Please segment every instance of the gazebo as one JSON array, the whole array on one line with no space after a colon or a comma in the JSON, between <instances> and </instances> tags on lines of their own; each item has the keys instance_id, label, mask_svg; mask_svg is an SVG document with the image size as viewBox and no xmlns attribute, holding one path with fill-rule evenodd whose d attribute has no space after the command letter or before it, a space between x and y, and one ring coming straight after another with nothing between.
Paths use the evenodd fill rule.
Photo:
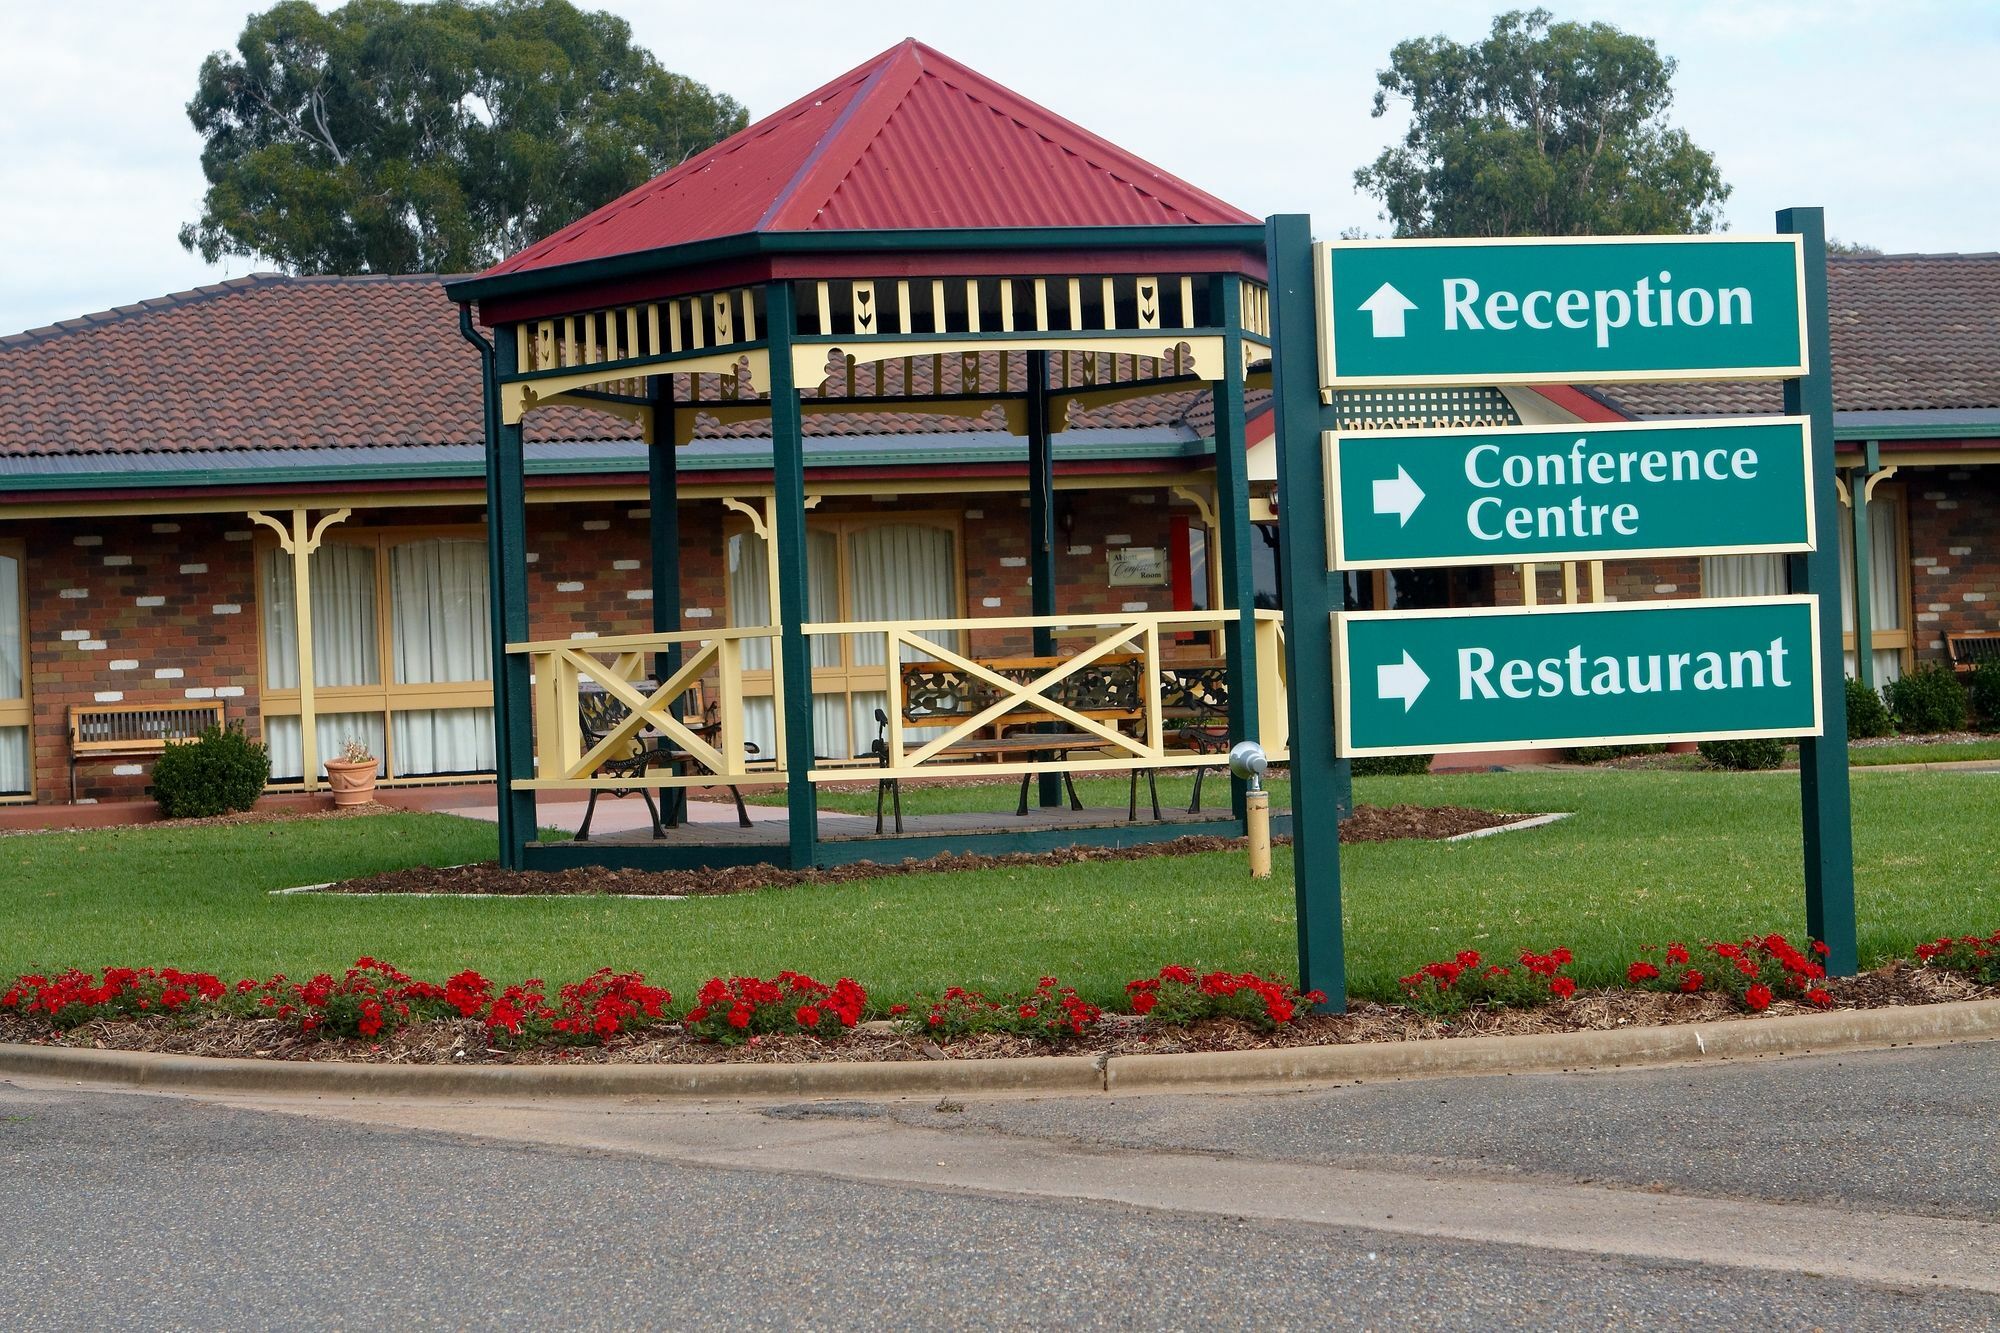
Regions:
<instances>
[{"instance_id":1,"label":"gazebo","mask_svg":"<svg viewBox=\"0 0 2000 1333\"><path fill-rule=\"evenodd\" d=\"M1222 748L1176 741L1190 678L1217 709L1207 720L1218 738L1256 738L1278 756L1286 742L1276 612L1255 610L1244 402L1270 355L1263 224L930 48L908 40L487 271L447 285L484 365L501 858L508 865L612 864L657 867L784 861L795 866L1081 841L1127 842L1242 829L1240 789L1228 818L1009 829L1007 822L879 837L824 837L816 804L820 784L868 779L1041 775L1043 805L1058 804L1058 775L1223 764ZM983 414L997 406L1026 446L1031 616L815 621L811 615L805 422L817 413ZM1060 607L1055 445L1072 409L1192 389L1212 395L1215 595L1207 611L1087 612ZM650 447L651 633L549 641L530 634L522 420L551 403L593 408L640 422ZM769 494L730 502L769 540L770 624L688 628L682 616L676 456L698 422L768 420L772 454ZM786 790L786 840L537 843L537 792L778 784ZM879 674L880 738L867 756L815 754L812 679L827 651ZM770 672L776 746L746 747L745 664ZM974 741L1037 728L1069 734L1061 750L979 749ZM642 741L673 761L612 777L602 769ZM588 694L614 699L615 724L586 735L576 719ZM1108 708L1083 684L1115 662L1131 684ZM1207 670L1175 670L1177 648L1203 643ZM690 714L689 689L701 686L706 717Z\"/></svg>"}]
</instances>

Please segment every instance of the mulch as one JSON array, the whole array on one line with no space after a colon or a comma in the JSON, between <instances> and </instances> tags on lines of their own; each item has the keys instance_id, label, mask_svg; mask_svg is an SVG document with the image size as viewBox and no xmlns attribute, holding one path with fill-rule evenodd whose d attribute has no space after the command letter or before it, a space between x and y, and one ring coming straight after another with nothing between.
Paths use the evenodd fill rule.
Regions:
<instances>
[{"instance_id":1,"label":"mulch","mask_svg":"<svg viewBox=\"0 0 2000 1333\"><path fill-rule=\"evenodd\" d=\"M1538 1009L1474 1009L1445 1019L1371 1001L1355 1001L1345 1015L1309 1017L1272 1033L1235 1020L1212 1020L1184 1027L1162 1027L1146 1019L1116 1017L1100 1032L1054 1046L1024 1037L988 1035L938 1043L876 1022L833 1042L802 1036L764 1036L736 1048L690 1039L674 1025L618 1037L606 1045L512 1050L491 1046L477 1021L444 1022L403 1030L384 1042L306 1038L277 1020L212 1019L187 1027L165 1017L91 1023L59 1034L10 1014L0 1014L0 1041L97 1049L277 1060L412 1064L683 1064L959 1060L1050 1054L1122 1055L1219 1051L1564 1032L1752 1020L1721 997L1611 989L1584 992ZM1981 986L1950 972L1895 962L1871 973L1826 982L1840 1008L1881 1008L2000 997L2000 987ZM1810 1011L1789 1001L1777 1001L1769 1015Z\"/></svg>"},{"instance_id":2,"label":"mulch","mask_svg":"<svg viewBox=\"0 0 2000 1333\"><path fill-rule=\"evenodd\" d=\"M413 893L530 896L605 894L648 896L718 896L770 888L833 884L898 875L1006 868L1044 867L1245 850L1246 838L1187 836L1160 843L1120 848L1079 846L1037 853L949 853L891 863L862 862L818 869L792 870L768 864L694 870L646 871L583 867L552 871L508 871L491 862L449 867L418 866L339 882L317 892L382 894ZM1508 824L1524 815L1448 806L1395 805L1384 807L1360 806L1341 824L1340 839L1345 843L1442 838Z\"/></svg>"}]
</instances>

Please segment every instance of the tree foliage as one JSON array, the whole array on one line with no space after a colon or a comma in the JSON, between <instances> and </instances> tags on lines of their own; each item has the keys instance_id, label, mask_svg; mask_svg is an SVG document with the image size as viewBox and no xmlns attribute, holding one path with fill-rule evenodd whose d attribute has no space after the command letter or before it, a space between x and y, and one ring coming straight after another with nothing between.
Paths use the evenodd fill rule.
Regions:
<instances>
[{"instance_id":1,"label":"tree foliage","mask_svg":"<svg viewBox=\"0 0 2000 1333\"><path fill-rule=\"evenodd\" d=\"M1392 98L1410 104L1411 122L1402 142L1356 173L1357 186L1379 199L1398 237L1702 233L1721 228L1720 207L1730 193L1710 155L1665 121L1677 62L1661 55L1653 42L1602 23L1553 23L1549 11L1538 9L1498 15L1486 40L1465 46L1440 36L1407 40L1394 47L1389 68L1379 72L1373 115L1387 115Z\"/></svg>"},{"instance_id":2,"label":"tree foliage","mask_svg":"<svg viewBox=\"0 0 2000 1333\"><path fill-rule=\"evenodd\" d=\"M325 14L305 0L283 0L247 21L233 52L216 52L204 62L188 114L205 141L201 162L209 183L200 220L181 228L181 243L211 262L225 255L253 256L298 273L463 271L476 269L539 239L744 126L747 114L735 101L665 68L632 40L628 23L608 13L581 11L567 0L430 0L355 0Z\"/></svg>"}]
</instances>

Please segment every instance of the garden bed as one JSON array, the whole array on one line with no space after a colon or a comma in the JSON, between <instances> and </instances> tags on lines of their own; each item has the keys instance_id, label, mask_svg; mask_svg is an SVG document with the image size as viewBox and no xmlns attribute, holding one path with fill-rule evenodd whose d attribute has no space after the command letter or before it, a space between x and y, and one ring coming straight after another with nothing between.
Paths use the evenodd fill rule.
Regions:
<instances>
[{"instance_id":1,"label":"garden bed","mask_svg":"<svg viewBox=\"0 0 2000 1333\"><path fill-rule=\"evenodd\" d=\"M1015 867L1047 867L1099 861L1125 861L1245 849L1245 838L1187 836L1160 843L1114 848L1081 846L1036 853L975 854L953 853L892 863L861 862L826 868L791 870L768 864L695 870L647 871L584 867L553 871L508 871L491 862L447 867L420 866L318 886L314 892L356 894L439 894L485 896L552 896L594 894L677 897L727 895L775 887L833 884L892 876ZM1452 806L1361 806L1340 826L1343 843L1419 839L1435 840L1504 827L1529 816Z\"/></svg>"},{"instance_id":2,"label":"garden bed","mask_svg":"<svg viewBox=\"0 0 2000 1333\"><path fill-rule=\"evenodd\" d=\"M1632 1027L1756 1020L1724 996L1606 989L1587 991L1535 1008L1472 1008L1448 1016L1426 1014L1405 1006L1357 1000L1344 1015L1302 1016L1273 1029L1237 1018L1216 1018L1178 1026L1126 1015L1110 1015L1091 1033L1058 1043L1015 1033L983 1033L936 1041L884 1021L866 1022L831 1039L788 1033L761 1034L734 1046L688 1036L677 1023L616 1035L600 1045L505 1047L490 1043L486 1025L473 1018L404 1027L377 1040L318 1037L281 1020L211 1017L191 1024L166 1016L97 1020L59 1033L23 1016L0 1012L0 1041L80 1048L255 1059L390 1064L681 1064L965 1060L1061 1053L1097 1055L1162 1054L1609 1030ZM1961 974L1897 961L1860 976L1826 981L1836 1009L1864 1009L2000 998L2000 986L1982 986ZM1765 1014L1823 1012L1823 1008L1777 999Z\"/></svg>"}]
</instances>

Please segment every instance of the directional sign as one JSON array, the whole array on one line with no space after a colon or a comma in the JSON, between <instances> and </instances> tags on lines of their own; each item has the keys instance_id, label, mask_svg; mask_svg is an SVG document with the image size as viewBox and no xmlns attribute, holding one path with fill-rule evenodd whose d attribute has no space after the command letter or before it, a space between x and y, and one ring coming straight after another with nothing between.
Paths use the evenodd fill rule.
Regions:
<instances>
[{"instance_id":1,"label":"directional sign","mask_svg":"<svg viewBox=\"0 0 2000 1333\"><path fill-rule=\"evenodd\" d=\"M1325 433L1330 568L1385 568L1623 558L1653 555L1788 552L1813 549L1809 422L1804 418L1767 418L1711 422L1577 424L1558 427L1379 432Z\"/></svg>"},{"instance_id":2,"label":"directional sign","mask_svg":"<svg viewBox=\"0 0 2000 1333\"><path fill-rule=\"evenodd\" d=\"M1353 756L1821 734L1817 597L1795 596L1633 604L1600 604L1528 610L1514 608L1338 613L1333 616L1339 753Z\"/></svg>"},{"instance_id":3,"label":"directional sign","mask_svg":"<svg viewBox=\"0 0 2000 1333\"><path fill-rule=\"evenodd\" d=\"M1322 388L1407 385L1585 383L1648 379L1769 379L1803 375L1806 361L1804 267L1799 237L1687 236L1323 242L1316 247Z\"/></svg>"}]
</instances>

